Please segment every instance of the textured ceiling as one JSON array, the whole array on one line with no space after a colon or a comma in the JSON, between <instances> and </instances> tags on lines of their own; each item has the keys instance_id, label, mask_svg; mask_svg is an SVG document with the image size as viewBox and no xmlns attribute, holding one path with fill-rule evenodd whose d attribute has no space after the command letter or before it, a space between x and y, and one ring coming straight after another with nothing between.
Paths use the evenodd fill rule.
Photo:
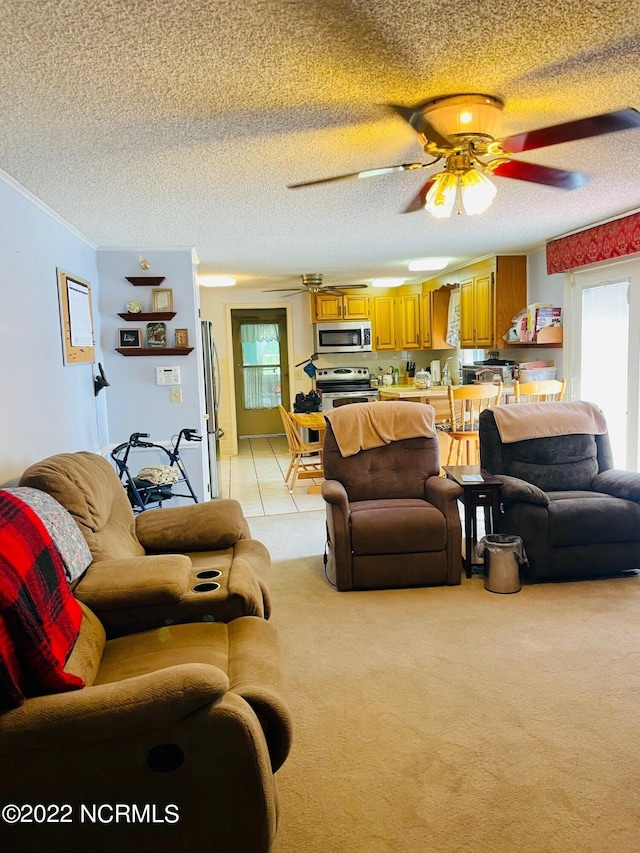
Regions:
<instances>
[{"instance_id":1,"label":"textured ceiling","mask_svg":"<svg viewBox=\"0 0 640 853\"><path fill-rule=\"evenodd\" d=\"M329 281L365 281L373 275L405 274L408 258L427 255L464 257L524 251L562 233L640 207L640 129L519 154L516 158L590 174L590 184L571 192L496 177L497 199L485 215L436 220L424 212L400 214L428 177L427 170L292 190L287 184L404 162L426 161L414 131L385 105L414 103L454 92L485 92L505 100L502 136L640 103L640 22L638 0L530 0L526 2L472 0L458 7L426 0L126 0L2 0L0 7L0 167L99 246L147 247L196 246L203 272L231 273L247 284L279 283L304 272L323 272Z\"/></svg>"}]
</instances>

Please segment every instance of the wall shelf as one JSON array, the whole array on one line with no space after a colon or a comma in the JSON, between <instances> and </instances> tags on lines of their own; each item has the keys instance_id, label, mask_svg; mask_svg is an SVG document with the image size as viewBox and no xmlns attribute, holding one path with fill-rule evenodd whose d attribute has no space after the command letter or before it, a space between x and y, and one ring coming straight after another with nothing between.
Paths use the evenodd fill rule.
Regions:
<instances>
[{"instance_id":1,"label":"wall shelf","mask_svg":"<svg viewBox=\"0 0 640 853\"><path fill-rule=\"evenodd\" d=\"M194 347L174 348L159 348L125 347L126 348L117 347L116 351L122 355L130 357L159 356L185 356L193 351Z\"/></svg>"},{"instance_id":2,"label":"wall shelf","mask_svg":"<svg viewBox=\"0 0 640 853\"><path fill-rule=\"evenodd\" d=\"M165 280L165 276L161 277L139 276L141 277L125 277L132 285L137 286L158 286Z\"/></svg>"},{"instance_id":3,"label":"wall shelf","mask_svg":"<svg viewBox=\"0 0 640 853\"><path fill-rule=\"evenodd\" d=\"M523 342L505 342L499 349L524 348L541 348L545 349L550 348L562 348L563 344L562 342L550 343L538 343L534 341L530 342Z\"/></svg>"},{"instance_id":4,"label":"wall shelf","mask_svg":"<svg viewBox=\"0 0 640 853\"><path fill-rule=\"evenodd\" d=\"M147 321L165 321L173 319L176 315L176 312L140 312L136 313L118 313L118 316L125 320L130 322Z\"/></svg>"}]
</instances>

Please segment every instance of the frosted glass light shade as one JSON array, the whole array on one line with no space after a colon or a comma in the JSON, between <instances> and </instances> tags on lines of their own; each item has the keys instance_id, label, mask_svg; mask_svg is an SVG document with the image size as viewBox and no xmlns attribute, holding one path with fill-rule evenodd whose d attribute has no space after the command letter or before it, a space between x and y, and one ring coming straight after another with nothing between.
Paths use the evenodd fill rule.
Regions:
<instances>
[{"instance_id":1,"label":"frosted glass light shade","mask_svg":"<svg viewBox=\"0 0 640 853\"><path fill-rule=\"evenodd\" d=\"M499 134L501 123L503 104L499 99L488 95L476 94L458 95L437 99L423 106L422 112L427 121L440 133L446 137L474 134L486 135L495 139Z\"/></svg>"},{"instance_id":2,"label":"frosted glass light shade","mask_svg":"<svg viewBox=\"0 0 640 853\"><path fill-rule=\"evenodd\" d=\"M426 196L425 209L436 218L446 218L451 215L457 196L458 178L453 172L444 171L435 176L434 181Z\"/></svg>"},{"instance_id":3,"label":"frosted glass light shade","mask_svg":"<svg viewBox=\"0 0 640 853\"><path fill-rule=\"evenodd\" d=\"M496 187L485 175L474 168L471 168L460 178L462 201L466 215L473 215L482 213L491 205L496 194Z\"/></svg>"}]
</instances>

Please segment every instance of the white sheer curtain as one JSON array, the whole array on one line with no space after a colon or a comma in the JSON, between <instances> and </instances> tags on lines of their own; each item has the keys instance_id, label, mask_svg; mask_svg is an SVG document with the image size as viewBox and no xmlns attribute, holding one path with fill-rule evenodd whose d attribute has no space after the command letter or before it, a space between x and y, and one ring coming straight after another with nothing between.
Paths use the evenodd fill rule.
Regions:
<instances>
[{"instance_id":1,"label":"white sheer curtain","mask_svg":"<svg viewBox=\"0 0 640 853\"><path fill-rule=\"evenodd\" d=\"M279 342L280 338L278 324L271 323L243 324L241 326L241 339L242 343L273 342Z\"/></svg>"},{"instance_id":2,"label":"white sheer curtain","mask_svg":"<svg viewBox=\"0 0 640 853\"><path fill-rule=\"evenodd\" d=\"M279 347L280 334L278 323L243 323L240 328L242 345L243 363L244 407L248 410L252 410L277 407L281 400L281 377Z\"/></svg>"}]
</instances>

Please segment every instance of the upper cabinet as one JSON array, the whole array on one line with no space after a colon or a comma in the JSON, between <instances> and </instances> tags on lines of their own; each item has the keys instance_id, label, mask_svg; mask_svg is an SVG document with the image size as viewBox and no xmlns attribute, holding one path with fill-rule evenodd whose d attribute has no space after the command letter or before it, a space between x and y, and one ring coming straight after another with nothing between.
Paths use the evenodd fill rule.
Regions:
<instances>
[{"instance_id":1,"label":"upper cabinet","mask_svg":"<svg viewBox=\"0 0 640 853\"><path fill-rule=\"evenodd\" d=\"M386 295L373 298L373 314L372 319L373 325L374 349L378 351L399 351L421 349L425 346L423 339L423 317L421 313L422 301L420 293L408 291L401 292L396 296Z\"/></svg>"},{"instance_id":2,"label":"upper cabinet","mask_svg":"<svg viewBox=\"0 0 640 853\"><path fill-rule=\"evenodd\" d=\"M507 345L504 338L512 324L512 320L527 304L526 256L494 256L434 280L439 289L432 294L432 307L433 311L432 326L433 331L432 346L438 349L438 340L446 335L446 326L442 329L445 318L444 311L435 309L443 302L447 303L452 283L460 286L460 347L464 349L482 348L487 349L504 349ZM436 314L440 323L436 324Z\"/></svg>"},{"instance_id":3,"label":"upper cabinet","mask_svg":"<svg viewBox=\"0 0 640 853\"><path fill-rule=\"evenodd\" d=\"M325 293L316 293L312 298L312 316L313 322L322 322L334 320L369 319L369 297L364 293Z\"/></svg>"}]
</instances>

